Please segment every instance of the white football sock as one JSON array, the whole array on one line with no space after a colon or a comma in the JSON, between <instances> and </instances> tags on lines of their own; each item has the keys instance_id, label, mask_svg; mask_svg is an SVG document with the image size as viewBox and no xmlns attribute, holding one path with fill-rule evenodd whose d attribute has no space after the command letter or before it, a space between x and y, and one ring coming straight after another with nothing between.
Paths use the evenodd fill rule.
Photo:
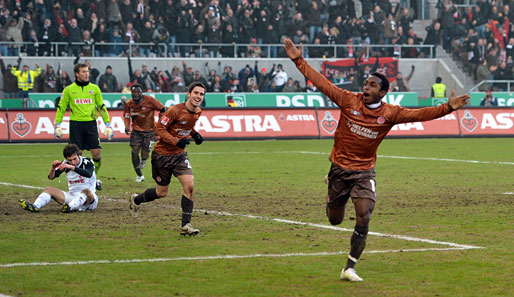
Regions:
<instances>
[{"instance_id":1,"label":"white football sock","mask_svg":"<svg viewBox=\"0 0 514 297\"><path fill-rule=\"evenodd\" d=\"M51 198L51 195L45 192L42 192L37 198L34 203L33 203L35 207L39 209L43 207L50 202Z\"/></svg>"},{"instance_id":2,"label":"white football sock","mask_svg":"<svg viewBox=\"0 0 514 297\"><path fill-rule=\"evenodd\" d=\"M87 198L85 194L83 193L81 193L78 197L72 200L68 205L70 206L70 210L76 210L82 205L86 202Z\"/></svg>"}]
</instances>

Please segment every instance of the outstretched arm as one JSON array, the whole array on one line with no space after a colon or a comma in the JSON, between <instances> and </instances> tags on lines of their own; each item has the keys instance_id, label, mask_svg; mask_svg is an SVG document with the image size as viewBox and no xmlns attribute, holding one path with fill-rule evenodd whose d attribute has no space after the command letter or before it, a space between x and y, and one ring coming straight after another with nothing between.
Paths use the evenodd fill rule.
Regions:
<instances>
[{"instance_id":1,"label":"outstretched arm","mask_svg":"<svg viewBox=\"0 0 514 297\"><path fill-rule=\"evenodd\" d=\"M284 40L284 47L287 54L290 59L295 63L296 67L300 70L307 80L309 80L323 93L339 106L341 107L343 103L345 92L353 94L352 92L346 91L341 89L336 86L321 74L313 68L303 59L302 54L302 46L301 42L298 48L297 48L290 39L286 38Z\"/></svg>"},{"instance_id":2,"label":"outstretched arm","mask_svg":"<svg viewBox=\"0 0 514 297\"><path fill-rule=\"evenodd\" d=\"M457 97L455 97L455 90L452 90L451 94L448 101L448 105L452 111L462 108L464 105L468 104L468 101L470 97L470 95L468 94L461 95Z\"/></svg>"}]
</instances>

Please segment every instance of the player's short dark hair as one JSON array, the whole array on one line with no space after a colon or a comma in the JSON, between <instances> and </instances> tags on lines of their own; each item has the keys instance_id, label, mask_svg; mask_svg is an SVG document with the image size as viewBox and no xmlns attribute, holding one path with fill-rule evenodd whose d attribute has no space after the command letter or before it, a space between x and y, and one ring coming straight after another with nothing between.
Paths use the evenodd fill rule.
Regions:
<instances>
[{"instance_id":1,"label":"player's short dark hair","mask_svg":"<svg viewBox=\"0 0 514 297\"><path fill-rule=\"evenodd\" d=\"M205 93L206 89L206 88L204 84L200 82L194 82L192 83L188 86L187 92L190 93L191 93L194 88L198 86L203 88Z\"/></svg>"},{"instance_id":2,"label":"player's short dark hair","mask_svg":"<svg viewBox=\"0 0 514 297\"><path fill-rule=\"evenodd\" d=\"M79 147L75 144L69 144L65 146L63 150L63 154L64 158L70 157L76 154L78 155L80 151Z\"/></svg>"},{"instance_id":3,"label":"player's short dark hair","mask_svg":"<svg viewBox=\"0 0 514 297\"><path fill-rule=\"evenodd\" d=\"M132 85L130 89L132 91L136 88L141 88L141 90L143 90L143 86L141 84L137 83L136 83Z\"/></svg>"},{"instance_id":4,"label":"player's short dark hair","mask_svg":"<svg viewBox=\"0 0 514 297\"><path fill-rule=\"evenodd\" d=\"M441 83L442 82L442 78L441 77L437 77L436 79L436 83Z\"/></svg>"},{"instance_id":5,"label":"player's short dark hair","mask_svg":"<svg viewBox=\"0 0 514 297\"><path fill-rule=\"evenodd\" d=\"M79 64L75 64L73 68L74 73L79 73L81 68L88 67L86 64L82 63L77 63Z\"/></svg>"},{"instance_id":6,"label":"player's short dark hair","mask_svg":"<svg viewBox=\"0 0 514 297\"><path fill-rule=\"evenodd\" d=\"M384 90L387 91L389 90L389 82L387 78L384 74L376 72L375 72L371 75L377 77L381 79L381 86L380 91Z\"/></svg>"}]
</instances>

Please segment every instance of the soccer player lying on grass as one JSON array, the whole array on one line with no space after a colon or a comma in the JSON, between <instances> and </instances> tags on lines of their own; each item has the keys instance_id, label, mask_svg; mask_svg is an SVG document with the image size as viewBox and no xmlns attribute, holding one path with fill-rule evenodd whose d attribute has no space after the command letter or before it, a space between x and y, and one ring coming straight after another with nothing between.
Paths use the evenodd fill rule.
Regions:
<instances>
[{"instance_id":1,"label":"soccer player lying on grass","mask_svg":"<svg viewBox=\"0 0 514 297\"><path fill-rule=\"evenodd\" d=\"M355 271L354 267L365 247L371 213L373 212L376 198L375 168L377 148L390 129L396 124L401 123L432 120L450 113L464 106L470 97L468 94L455 97L453 90L448 103L435 107L430 107L415 109L410 109L381 102L389 88L389 82L383 74L374 73L365 80L362 93L356 93L338 88L308 64L302 56L302 44L297 48L290 39L284 39L284 46L287 54L307 80L311 80L317 88L340 107L340 118L334 139L334 144L330 157L332 163L328 176L328 194L326 208L328 219L333 226L342 223L347 201L351 196L356 212L356 222L355 229L351 238L351 246L346 266L341 270L340 279L354 281L362 281Z\"/></svg>"},{"instance_id":2,"label":"soccer player lying on grass","mask_svg":"<svg viewBox=\"0 0 514 297\"><path fill-rule=\"evenodd\" d=\"M96 194L96 179L94 163L88 158L79 155L79 147L74 144L68 144L63 148L64 161L54 160L47 178L51 180L61 175L64 172L68 181L69 192L65 192L53 187L46 187L44 191L38 196L34 203L31 203L22 199L18 201L21 207L26 210L32 212L39 212L40 209L49 203L51 199L62 205L60 211L64 213L75 211L83 211L96 209L98 202L98 198Z\"/></svg>"},{"instance_id":3,"label":"soccer player lying on grass","mask_svg":"<svg viewBox=\"0 0 514 297\"><path fill-rule=\"evenodd\" d=\"M182 216L182 224L180 230L180 235L196 235L200 232L190 224L193 210L193 193L194 185L192 168L185 148L190 142L190 135L198 146L203 142L203 137L194 128L195 124L199 118L202 111L200 107L204 99L206 88L201 82L194 82L188 86L186 102L172 106L163 113L155 128L156 133L159 138L152 153L151 159L152 165L152 175L157 185L155 188L149 188L144 192L140 194L132 194L129 200L129 210L133 217L137 217L139 208L141 203L150 202L156 199L165 197L169 189L170 180L173 174L179 180L183 188L183 194L181 198Z\"/></svg>"}]
</instances>

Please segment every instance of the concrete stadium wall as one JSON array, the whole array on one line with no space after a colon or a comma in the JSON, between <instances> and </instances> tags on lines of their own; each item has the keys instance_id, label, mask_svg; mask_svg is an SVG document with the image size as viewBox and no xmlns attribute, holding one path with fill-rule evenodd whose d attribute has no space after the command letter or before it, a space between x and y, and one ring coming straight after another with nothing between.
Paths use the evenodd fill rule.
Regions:
<instances>
[{"instance_id":1,"label":"concrete stadium wall","mask_svg":"<svg viewBox=\"0 0 514 297\"><path fill-rule=\"evenodd\" d=\"M228 59L222 58L218 59L214 58L190 58L186 59L176 58L132 58L132 65L134 70L142 67L144 63L151 69L156 66L159 70L167 70L171 72L172 67L179 66L182 70L182 61L186 62L187 66L191 66L195 70L199 70L205 77L205 63L207 62L210 69L218 70L217 62L221 62L222 71L224 65L230 65L234 71L238 71L247 65L249 65L253 68L255 61L258 61L258 70L265 66L269 71L273 64L282 64L284 69L292 79L299 80L303 86L305 79L289 59L256 59L246 58ZM407 77L412 65L416 68L413 76L410 81L411 91L418 92L420 97L429 97L432 83L433 84L437 76L441 76L449 91L457 86L455 79L451 74L449 70L442 65L437 59L401 59L399 62L399 70ZM105 72L105 68L110 64L117 79L125 85L129 80L127 58L100 58L90 58L92 66L98 69L101 74ZM52 65L56 71L60 63L62 63L62 70L66 70L74 82L73 69L73 64L74 58L62 57L24 57L20 66L27 65L32 69L36 68L34 64L38 64L43 70L46 64ZM309 64L320 71L323 59L309 59ZM15 65L17 57L4 57L4 61L5 65L10 64ZM0 79L0 86L3 90L3 81ZM79 62L85 62L84 57ZM457 93L461 92L458 87Z\"/></svg>"}]
</instances>

